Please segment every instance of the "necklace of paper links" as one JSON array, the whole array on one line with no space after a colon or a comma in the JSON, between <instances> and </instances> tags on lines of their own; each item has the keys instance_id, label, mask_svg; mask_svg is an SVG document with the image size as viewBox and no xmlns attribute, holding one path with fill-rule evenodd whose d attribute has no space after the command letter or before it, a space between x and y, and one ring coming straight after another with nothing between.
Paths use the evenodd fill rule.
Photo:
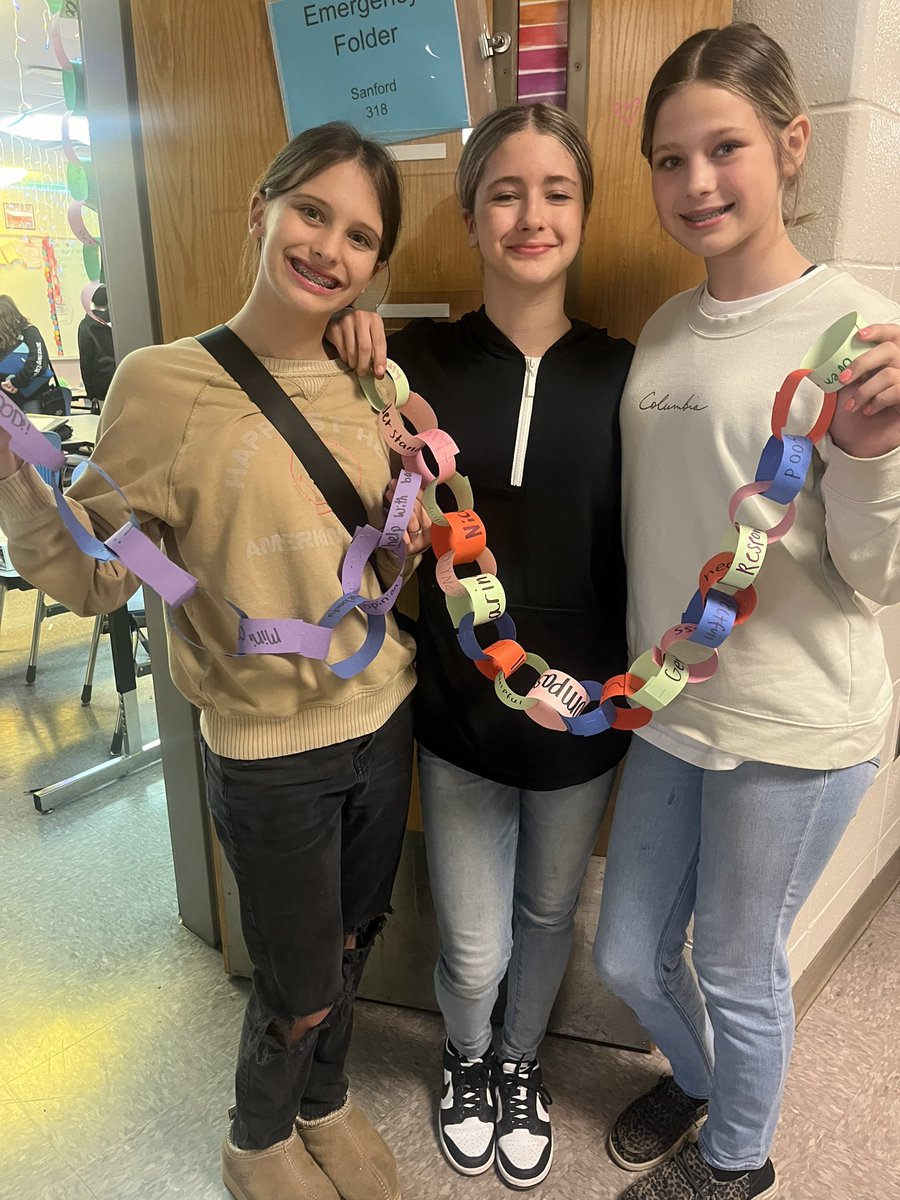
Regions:
<instances>
[{"instance_id":1,"label":"necklace of paper links","mask_svg":"<svg viewBox=\"0 0 900 1200\"><path fill-rule=\"evenodd\" d=\"M662 634L658 645L640 655L627 671L604 682L577 679L519 645L483 523L474 510L470 481L456 471L457 444L439 427L432 407L410 388L401 367L389 360L386 380L359 379L388 446L400 455L403 466L383 529L358 527L340 568L341 595L316 624L295 618L251 618L232 602L223 600L238 620L235 657L251 654L297 654L325 662L336 627L357 608L367 620L364 644L348 658L325 664L342 679L354 677L374 660L384 642L387 612L393 607L402 583L402 572L381 596L367 599L360 591L365 566L379 549L389 550L402 566L406 554L403 539L420 485L426 483L422 502L431 519L430 542L437 559L436 572L461 649L493 684L499 700L547 728L589 737L609 729L639 729L688 685L708 681L718 668L718 649L733 629L749 618L757 603L755 585L769 545L786 536L796 517L795 499L808 475L814 445L828 430L835 410L837 392L826 392L817 421L804 436L785 432L789 411L800 382L811 375L823 390L855 356L846 351L859 324L855 312L830 327L804 359L805 366L788 374L775 397L768 440L759 459L754 481L737 489L728 504L730 529L720 549L701 567L697 589L678 623ZM81 550L99 561L117 560L162 596L172 631L195 647L176 625L171 614L201 589L196 578L173 562L144 533L122 490L98 465L88 462L121 497L130 513L127 523L103 542L84 529L61 491L59 479L66 460L7 396L0 396L0 426L10 433L13 453L49 473L59 515ZM741 502L755 496L769 499L787 510L781 521L768 530L735 522ZM508 680L525 664L539 676L525 696L513 690ZM709 652L704 660L688 663L672 648L686 642ZM445 513L436 502L436 489L443 483L451 490L458 508ZM483 649L474 629L489 624L496 639ZM480 573L459 579L455 567L475 563ZM425 461L428 450L437 471ZM859 342L855 354L868 348Z\"/></svg>"},{"instance_id":2,"label":"necklace of paper links","mask_svg":"<svg viewBox=\"0 0 900 1200\"><path fill-rule=\"evenodd\" d=\"M610 729L633 730L648 724L656 711L671 703L686 686L710 680L718 668L718 649L735 627L747 621L757 605L756 584L768 547L788 534L796 518L795 499L808 475L814 444L826 434L835 411L837 392L826 392L817 420L805 435L788 434L786 428L790 407L800 383L814 372L805 367L789 373L776 394L771 417L772 434L761 453L754 481L737 489L728 504L730 529L718 551L701 566L697 588L678 624L667 630L654 647L640 655L625 673L613 676L604 683L577 679L521 647L497 572L497 561L487 546L486 528L473 508L473 493L467 477L456 472L457 444L438 427L434 412L422 397L411 391L402 369L389 360L386 373L394 388L377 384L370 376L360 380L371 406L378 412L383 436L400 455L405 468L421 475L428 482L421 501L432 522L429 538L437 561L435 573L463 652L493 684L498 699L546 728L588 737ZM768 499L788 509L779 523L767 530L735 521L741 502L755 496ZM512 689L509 678L525 664L539 676L526 695ZM685 641L710 652L702 661L688 663L673 649ZM458 506L455 511L443 511L435 499L439 484L447 484ZM496 639L483 648L474 630L489 624ZM476 563L479 574L459 579L456 566ZM423 456L428 449L438 470L433 471ZM412 436L403 421L416 430ZM834 370L827 382L836 382Z\"/></svg>"}]
</instances>

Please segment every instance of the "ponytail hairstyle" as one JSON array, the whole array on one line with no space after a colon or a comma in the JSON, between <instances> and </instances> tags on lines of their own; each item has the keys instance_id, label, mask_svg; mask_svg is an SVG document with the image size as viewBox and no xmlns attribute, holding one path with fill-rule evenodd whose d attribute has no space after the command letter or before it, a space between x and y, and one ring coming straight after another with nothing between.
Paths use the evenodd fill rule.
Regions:
<instances>
[{"instance_id":1,"label":"ponytail hairstyle","mask_svg":"<svg viewBox=\"0 0 900 1200\"><path fill-rule=\"evenodd\" d=\"M798 164L783 143L780 133L797 117L807 113L807 106L788 57L780 45L754 23L734 22L724 27L703 30L686 39L660 66L650 86L644 111L641 150L644 157L651 160L653 134L661 105L673 94L690 83L705 83L720 87L746 100L754 109L769 137L785 188L785 223L787 228L804 223L816 214L797 215L804 165Z\"/></svg>"},{"instance_id":2,"label":"ponytail hairstyle","mask_svg":"<svg viewBox=\"0 0 900 1200\"><path fill-rule=\"evenodd\" d=\"M284 146L254 186L251 198L259 193L266 202L289 192L308 179L344 162L356 162L367 172L378 200L383 224L383 230L378 253L378 263L387 263L399 237L401 218L401 191L399 174L393 157L380 143L364 138L350 123L332 122L301 132ZM252 286L257 274L261 249L259 239L248 237L241 255L240 275L248 289Z\"/></svg>"}]
</instances>

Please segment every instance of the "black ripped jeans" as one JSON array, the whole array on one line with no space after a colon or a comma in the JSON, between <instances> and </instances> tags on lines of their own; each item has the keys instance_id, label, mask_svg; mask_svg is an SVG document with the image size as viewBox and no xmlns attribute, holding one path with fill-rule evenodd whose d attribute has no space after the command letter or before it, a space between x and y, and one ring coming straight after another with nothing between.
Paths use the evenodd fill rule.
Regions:
<instances>
[{"instance_id":1,"label":"black ripped jeans","mask_svg":"<svg viewBox=\"0 0 900 1200\"><path fill-rule=\"evenodd\" d=\"M263 1149L289 1137L295 1117L318 1118L342 1107L349 1087L344 1066L352 1032L353 1002L371 946L387 912L403 840L409 796L412 755L411 701L406 700L381 729L363 737L321 749L274 759L244 761L224 758L205 748L207 799L217 832L239 886L242 930L253 966L253 987L244 1018L236 1074L236 1111L231 1140L241 1149ZM290 1044L269 1030L330 1007L324 1022ZM343 945L348 935L355 933L358 947L347 951Z\"/></svg>"}]
</instances>

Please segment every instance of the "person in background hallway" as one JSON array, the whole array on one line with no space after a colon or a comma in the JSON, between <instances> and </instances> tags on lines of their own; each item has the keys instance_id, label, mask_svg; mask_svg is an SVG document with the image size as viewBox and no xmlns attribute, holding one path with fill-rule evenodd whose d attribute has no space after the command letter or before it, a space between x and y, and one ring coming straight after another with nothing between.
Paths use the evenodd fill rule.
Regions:
<instances>
[{"instance_id":1,"label":"person in background hallway","mask_svg":"<svg viewBox=\"0 0 900 1200\"><path fill-rule=\"evenodd\" d=\"M89 400L102 404L105 399L116 367L107 290L102 284L92 294L90 313L85 315L78 327L79 364L85 392Z\"/></svg>"},{"instance_id":2,"label":"person in background hallway","mask_svg":"<svg viewBox=\"0 0 900 1200\"><path fill-rule=\"evenodd\" d=\"M34 413L64 412L56 403L56 379L47 346L38 328L22 314L10 295L0 295L0 386L23 411Z\"/></svg>"}]
</instances>

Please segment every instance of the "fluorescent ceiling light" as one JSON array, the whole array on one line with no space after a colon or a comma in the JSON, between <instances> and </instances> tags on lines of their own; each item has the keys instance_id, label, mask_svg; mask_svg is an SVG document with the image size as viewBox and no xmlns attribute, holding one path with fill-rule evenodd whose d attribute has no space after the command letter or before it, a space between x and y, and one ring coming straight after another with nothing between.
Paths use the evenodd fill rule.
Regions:
<instances>
[{"instance_id":1,"label":"fluorescent ceiling light","mask_svg":"<svg viewBox=\"0 0 900 1200\"><path fill-rule=\"evenodd\" d=\"M32 141L62 142L61 128L62 115L43 112L27 112L0 119L0 131ZM86 146L90 144L88 125L86 117L72 116L69 121L69 132L72 142Z\"/></svg>"},{"instance_id":2,"label":"fluorescent ceiling light","mask_svg":"<svg viewBox=\"0 0 900 1200\"><path fill-rule=\"evenodd\" d=\"M26 168L18 168L14 167L0 166L0 187L4 187L22 180L28 173Z\"/></svg>"}]
</instances>

